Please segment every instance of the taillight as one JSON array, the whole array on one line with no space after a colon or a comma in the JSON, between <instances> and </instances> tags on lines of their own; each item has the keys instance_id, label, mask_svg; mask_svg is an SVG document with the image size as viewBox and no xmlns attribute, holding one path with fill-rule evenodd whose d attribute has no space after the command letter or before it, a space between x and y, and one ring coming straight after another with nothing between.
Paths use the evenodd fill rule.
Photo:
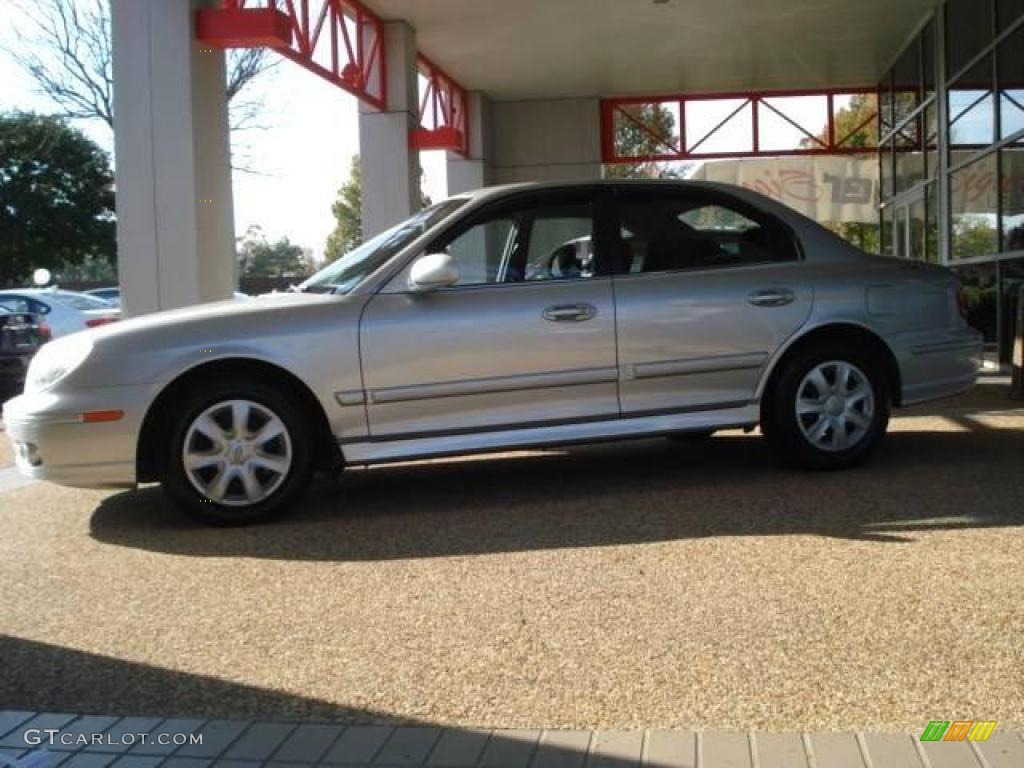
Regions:
<instances>
[{"instance_id":1,"label":"taillight","mask_svg":"<svg viewBox=\"0 0 1024 768\"><path fill-rule=\"evenodd\" d=\"M39 336L41 341L45 342L52 339L52 330L48 324L44 322L39 322L38 326L38 330Z\"/></svg>"},{"instance_id":2,"label":"taillight","mask_svg":"<svg viewBox=\"0 0 1024 768\"><path fill-rule=\"evenodd\" d=\"M86 326L89 328L94 328L115 322L119 319L115 317L99 317L86 320Z\"/></svg>"},{"instance_id":3,"label":"taillight","mask_svg":"<svg viewBox=\"0 0 1024 768\"><path fill-rule=\"evenodd\" d=\"M968 305L965 291L963 286L958 286L956 297L957 308L962 318L966 321L968 317Z\"/></svg>"}]
</instances>

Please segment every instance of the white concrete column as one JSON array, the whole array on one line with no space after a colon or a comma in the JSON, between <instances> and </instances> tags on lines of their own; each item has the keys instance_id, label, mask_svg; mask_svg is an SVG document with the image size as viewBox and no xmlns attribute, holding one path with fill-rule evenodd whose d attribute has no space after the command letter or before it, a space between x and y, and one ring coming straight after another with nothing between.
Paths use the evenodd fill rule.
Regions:
<instances>
[{"instance_id":1,"label":"white concrete column","mask_svg":"<svg viewBox=\"0 0 1024 768\"><path fill-rule=\"evenodd\" d=\"M508 102L495 102L493 106L493 174L495 183L508 183L530 181L598 180L601 176L600 104L598 98L567 98Z\"/></svg>"},{"instance_id":2,"label":"white concrete column","mask_svg":"<svg viewBox=\"0 0 1024 768\"><path fill-rule=\"evenodd\" d=\"M119 276L125 313L133 315L230 297L234 286L235 250L224 52L201 48L194 38L193 13L204 0L112 0L117 218Z\"/></svg>"},{"instance_id":3,"label":"white concrete column","mask_svg":"<svg viewBox=\"0 0 1024 768\"><path fill-rule=\"evenodd\" d=\"M447 192L451 195L484 187L493 183L493 139L491 105L489 98L479 90L467 93L467 104L469 111L469 132L468 158L453 152L446 153Z\"/></svg>"},{"instance_id":4,"label":"white concrete column","mask_svg":"<svg viewBox=\"0 0 1024 768\"><path fill-rule=\"evenodd\" d=\"M415 33L411 26L401 21L385 22L387 97L386 111L380 111L361 103L359 118L360 164L362 187L362 227L364 239L368 239L411 215L421 207L419 154L409 146L410 131L418 125L418 82Z\"/></svg>"}]
</instances>

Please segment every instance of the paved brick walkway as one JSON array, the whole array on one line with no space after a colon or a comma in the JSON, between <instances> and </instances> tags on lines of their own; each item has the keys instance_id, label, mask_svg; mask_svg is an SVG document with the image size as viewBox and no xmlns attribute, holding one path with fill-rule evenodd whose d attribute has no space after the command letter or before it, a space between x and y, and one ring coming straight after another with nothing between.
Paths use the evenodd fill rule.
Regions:
<instances>
[{"instance_id":1,"label":"paved brick walkway","mask_svg":"<svg viewBox=\"0 0 1024 768\"><path fill-rule=\"evenodd\" d=\"M87 716L0 710L0 762L22 760L44 748L49 752L47 765L76 768L301 768L305 766L380 766L390 768L665 768L1021 768L1024 764L1024 734L997 728L987 743L920 743L914 735L822 732L798 734L662 731L479 730L420 726L347 726L338 724L273 721L259 722L178 718ZM47 739L46 729L57 729L54 743L37 745L32 739ZM190 743L192 735L202 735L202 743Z\"/></svg>"}]
</instances>

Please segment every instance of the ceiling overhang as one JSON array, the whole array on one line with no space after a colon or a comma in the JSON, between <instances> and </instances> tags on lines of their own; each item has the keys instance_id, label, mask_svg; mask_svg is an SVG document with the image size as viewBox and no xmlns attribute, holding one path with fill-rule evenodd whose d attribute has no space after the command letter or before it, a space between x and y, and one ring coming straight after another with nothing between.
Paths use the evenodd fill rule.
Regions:
<instances>
[{"instance_id":1,"label":"ceiling overhang","mask_svg":"<svg viewBox=\"0 0 1024 768\"><path fill-rule=\"evenodd\" d=\"M934 0L672 0L657 3L649 0L365 0L384 19L404 19L417 30L417 47L468 89L481 90L497 100L685 92L858 87L873 84L935 4Z\"/></svg>"}]
</instances>

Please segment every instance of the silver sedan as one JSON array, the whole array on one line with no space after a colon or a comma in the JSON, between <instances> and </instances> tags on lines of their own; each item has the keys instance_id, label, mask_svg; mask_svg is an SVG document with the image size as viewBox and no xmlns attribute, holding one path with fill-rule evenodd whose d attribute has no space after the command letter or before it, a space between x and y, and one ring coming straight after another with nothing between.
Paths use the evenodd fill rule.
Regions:
<instances>
[{"instance_id":1,"label":"silver sedan","mask_svg":"<svg viewBox=\"0 0 1024 768\"><path fill-rule=\"evenodd\" d=\"M117 487L157 480L184 509L209 522L238 523L267 518L295 502L316 470L444 455L645 436L704 437L719 429L760 427L780 458L812 469L847 467L868 458L885 433L890 409L960 392L973 386L982 351L981 335L967 326L959 283L946 268L864 254L805 217L754 192L711 183L607 182L491 188L435 204L345 255L290 293L154 314L67 337L45 346L31 365L24 394L4 405L4 416L22 473L72 486Z\"/></svg>"}]
</instances>

